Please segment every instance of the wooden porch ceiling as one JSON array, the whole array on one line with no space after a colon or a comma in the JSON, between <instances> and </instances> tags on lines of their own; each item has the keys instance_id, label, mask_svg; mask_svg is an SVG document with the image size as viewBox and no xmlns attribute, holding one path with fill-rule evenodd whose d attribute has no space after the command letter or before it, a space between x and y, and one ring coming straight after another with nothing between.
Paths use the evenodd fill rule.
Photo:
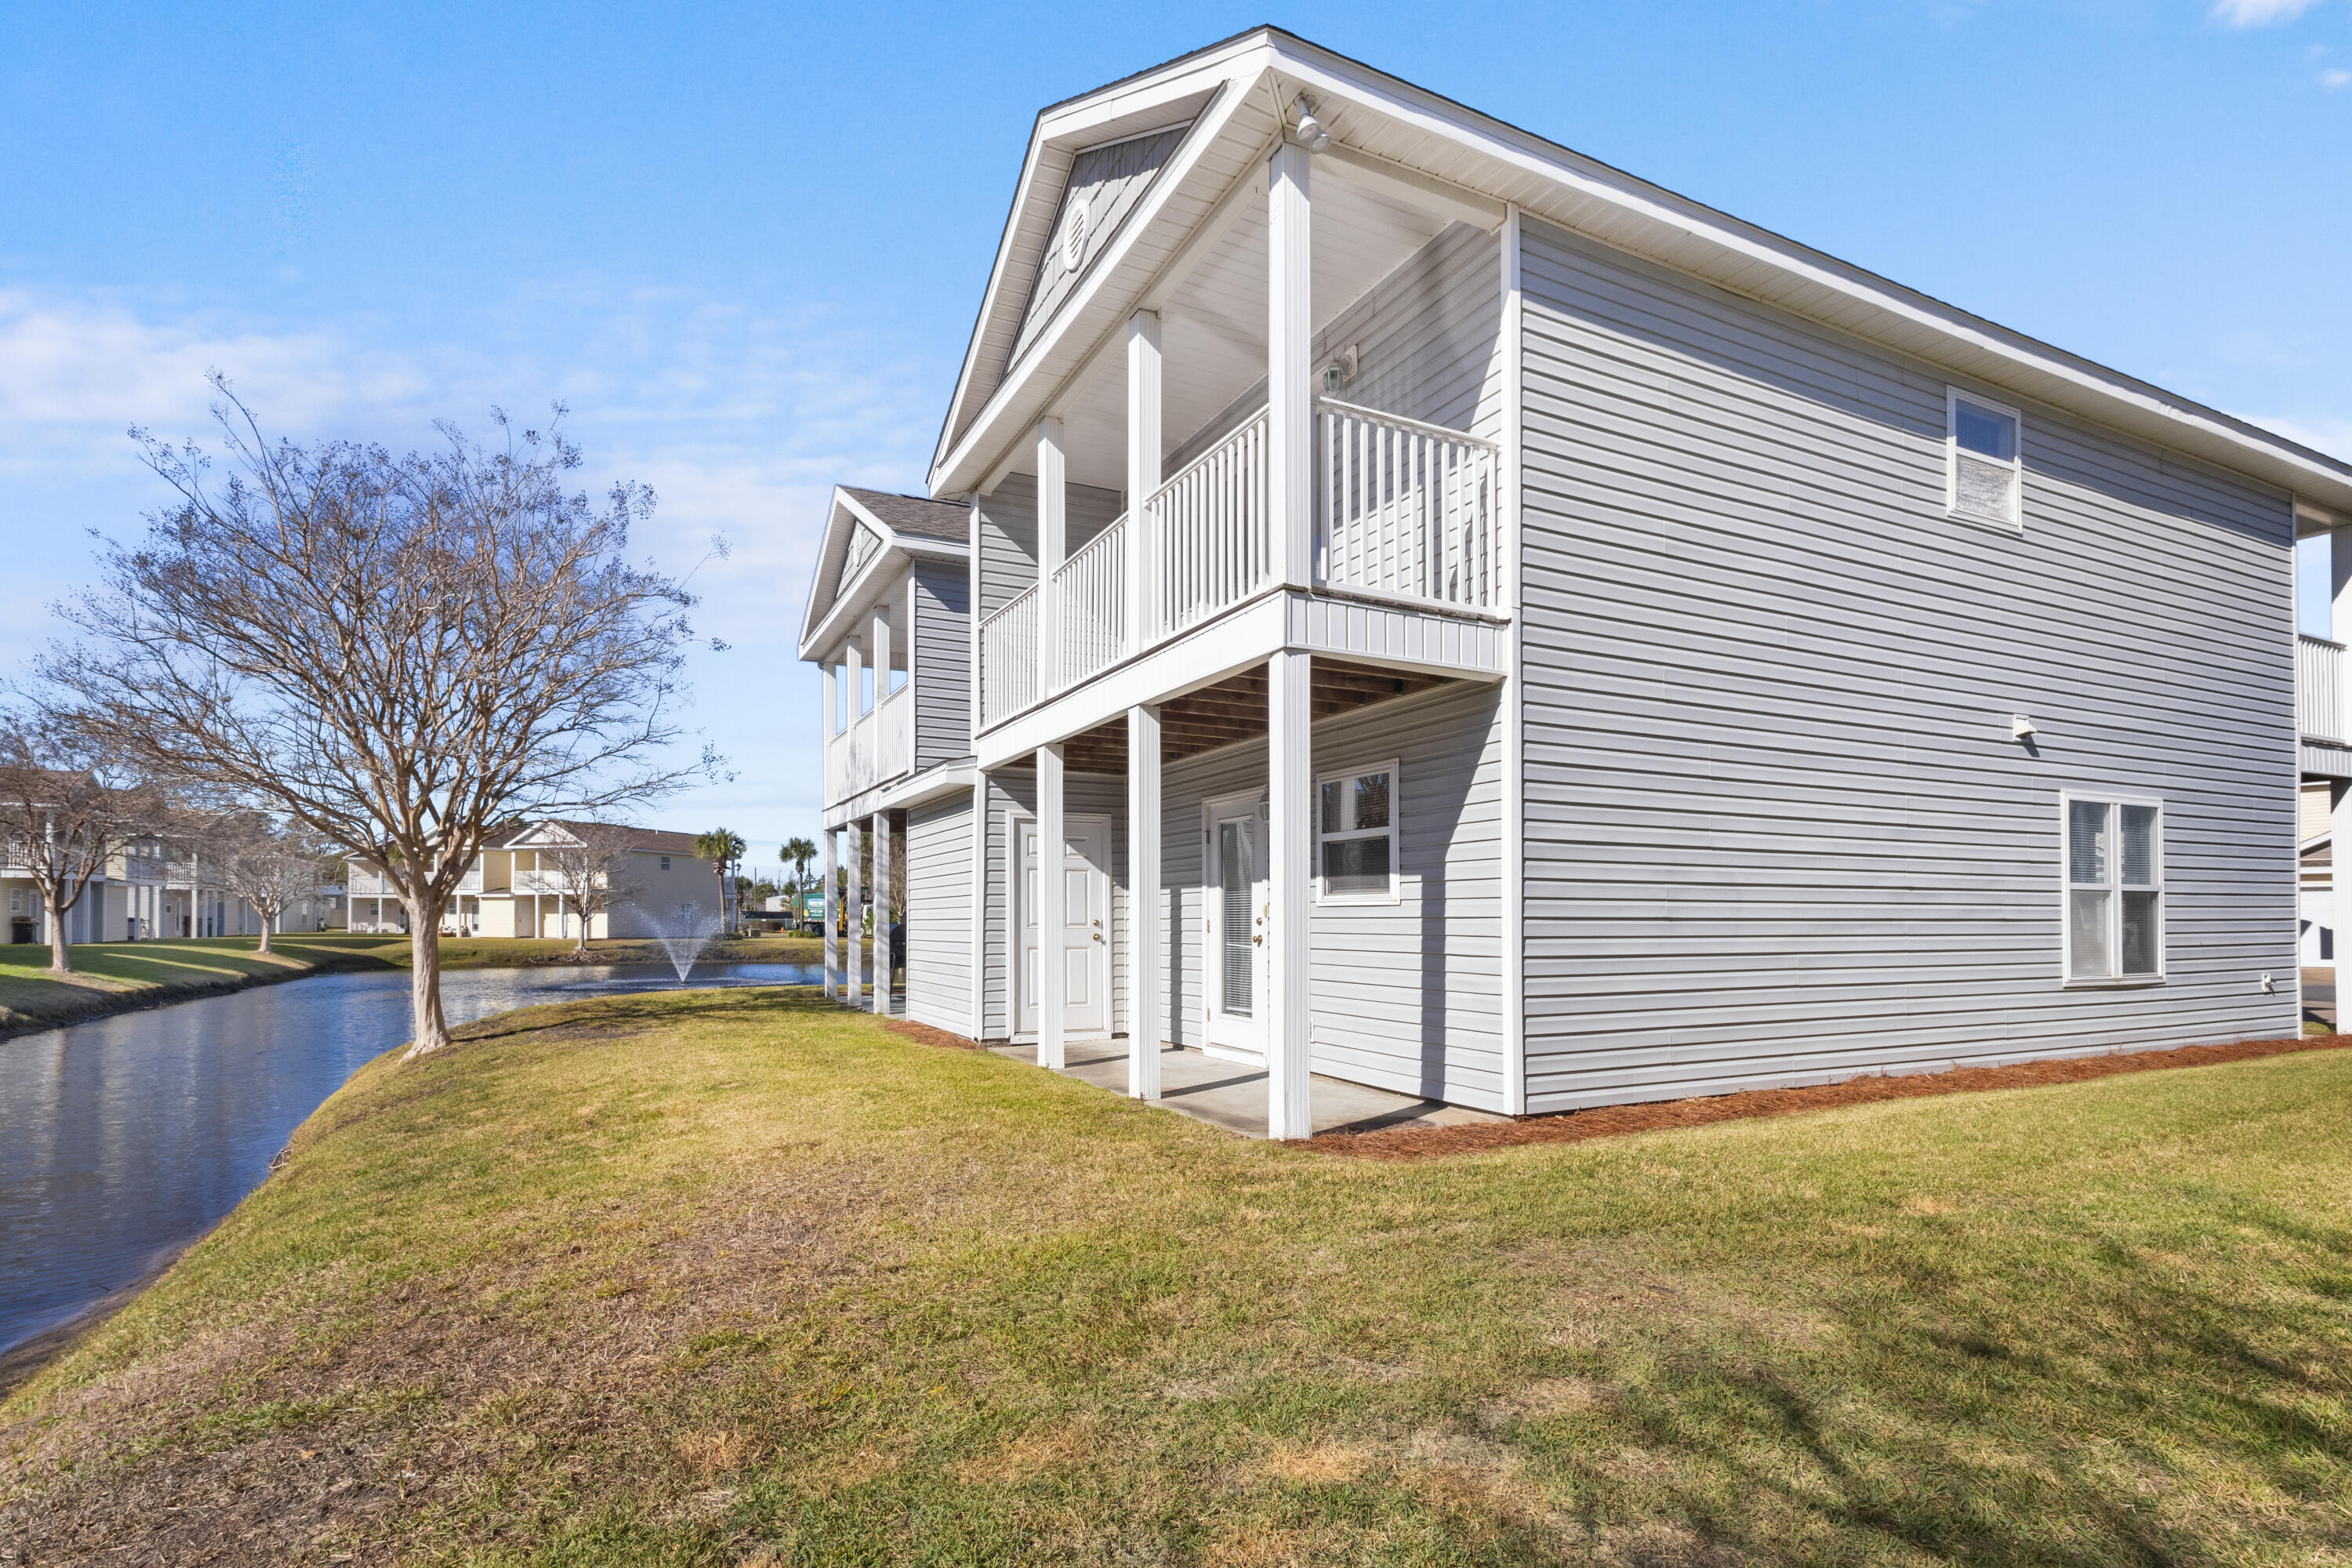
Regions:
<instances>
[{"instance_id":1,"label":"wooden porch ceiling","mask_svg":"<svg viewBox=\"0 0 2352 1568\"><path fill-rule=\"evenodd\" d=\"M1267 675L1263 664L1209 687L1160 704L1162 764L1267 732ZM1318 658L1312 665L1311 702L1314 718L1318 720L1454 682L1447 677ZM1071 738L1066 744L1066 763L1070 771L1123 775L1128 759L1126 722L1123 717Z\"/></svg>"}]
</instances>

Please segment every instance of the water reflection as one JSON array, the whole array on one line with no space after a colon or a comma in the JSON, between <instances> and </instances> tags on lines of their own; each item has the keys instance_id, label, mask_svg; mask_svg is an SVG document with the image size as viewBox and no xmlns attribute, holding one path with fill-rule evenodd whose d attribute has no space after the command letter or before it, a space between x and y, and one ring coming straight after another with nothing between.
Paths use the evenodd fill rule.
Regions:
<instances>
[{"instance_id":1,"label":"water reflection","mask_svg":"<svg viewBox=\"0 0 2352 1568\"><path fill-rule=\"evenodd\" d=\"M326 976L207 998L0 1041L0 1351L64 1319L142 1275L161 1253L205 1231L253 1188L296 1127L361 1064L409 1037L408 978L404 971ZM452 1025L570 994L679 988L667 964L452 971L444 975L444 1004ZM750 963L697 967L691 987L820 983L815 966Z\"/></svg>"}]
</instances>

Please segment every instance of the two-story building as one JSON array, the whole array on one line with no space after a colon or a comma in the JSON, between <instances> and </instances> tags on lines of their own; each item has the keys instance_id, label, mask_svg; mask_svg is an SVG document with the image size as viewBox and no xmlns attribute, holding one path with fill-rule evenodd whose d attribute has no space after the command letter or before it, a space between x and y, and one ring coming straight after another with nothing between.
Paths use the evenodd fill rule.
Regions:
<instances>
[{"instance_id":1,"label":"two-story building","mask_svg":"<svg viewBox=\"0 0 2352 1568\"><path fill-rule=\"evenodd\" d=\"M644 939L718 929L721 891L715 865L698 856L692 833L551 820L517 823L497 836L467 869L440 920L443 935L576 941L581 936L581 914L569 894L562 860L587 841L618 845L610 866L595 874L603 905L587 917L587 939ZM405 915L391 880L359 858L346 862L350 930L389 934L406 930Z\"/></svg>"},{"instance_id":2,"label":"two-story building","mask_svg":"<svg viewBox=\"0 0 2352 1568\"><path fill-rule=\"evenodd\" d=\"M2294 1032L2297 1023L2297 727L2293 555L2297 531L2352 519L2352 467L1629 175L1277 29L1260 28L1040 112L921 500L838 490L801 644L825 672L827 837L870 832L882 878L903 879L910 1016L982 1040L1032 1040L1053 1067L1074 1038L1128 1038L1131 1092L1153 1097L1164 1048L1194 1049L1263 1067L1275 1136L1308 1132L1312 1073L1508 1114ZM856 946L828 960L837 994L863 997ZM934 736L917 716L962 710Z\"/></svg>"}]
</instances>

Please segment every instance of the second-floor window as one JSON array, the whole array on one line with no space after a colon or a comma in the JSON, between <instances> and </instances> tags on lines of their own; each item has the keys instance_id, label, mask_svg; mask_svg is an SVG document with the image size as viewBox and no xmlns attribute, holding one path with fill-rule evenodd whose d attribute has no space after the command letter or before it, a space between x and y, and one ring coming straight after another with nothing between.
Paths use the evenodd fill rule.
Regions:
<instances>
[{"instance_id":1,"label":"second-floor window","mask_svg":"<svg viewBox=\"0 0 2352 1568\"><path fill-rule=\"evenodd\" d=\"M2021 522L2021 416L2016 410L1954 389L1948 389L1948 510L1955 515L2015 526Z\"/></svg>"}]
</instances>

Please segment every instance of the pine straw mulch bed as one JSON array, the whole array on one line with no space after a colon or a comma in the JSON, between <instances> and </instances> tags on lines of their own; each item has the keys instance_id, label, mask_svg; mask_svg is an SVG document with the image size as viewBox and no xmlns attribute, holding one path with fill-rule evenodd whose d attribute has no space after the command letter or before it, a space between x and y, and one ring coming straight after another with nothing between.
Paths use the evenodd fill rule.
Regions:
<instances>
[{"instance_id":1,"label":"pine straw mulch bed","mask_svg":"<svg viewBox=\"0 0 2352 1568\"><path fill-rule=\"evenodd\" d=\"M1958 1068L1940 1073L1859 1078L1834 1084L1598 1108L1512 1121L1431 1128L1397 1128L1357 1133L1329 1132L1292 1145L1328 1154L1396 1161L1420 1160L1517 1146L1568 1142L1811 1111L1902 1099L2075 1083L2124 1074L2218 1065L2306 1051L2352 1048L2352 1036L2335 1034L2027 1062L2004 1067Z\"/></svg>"}]
</instances>

